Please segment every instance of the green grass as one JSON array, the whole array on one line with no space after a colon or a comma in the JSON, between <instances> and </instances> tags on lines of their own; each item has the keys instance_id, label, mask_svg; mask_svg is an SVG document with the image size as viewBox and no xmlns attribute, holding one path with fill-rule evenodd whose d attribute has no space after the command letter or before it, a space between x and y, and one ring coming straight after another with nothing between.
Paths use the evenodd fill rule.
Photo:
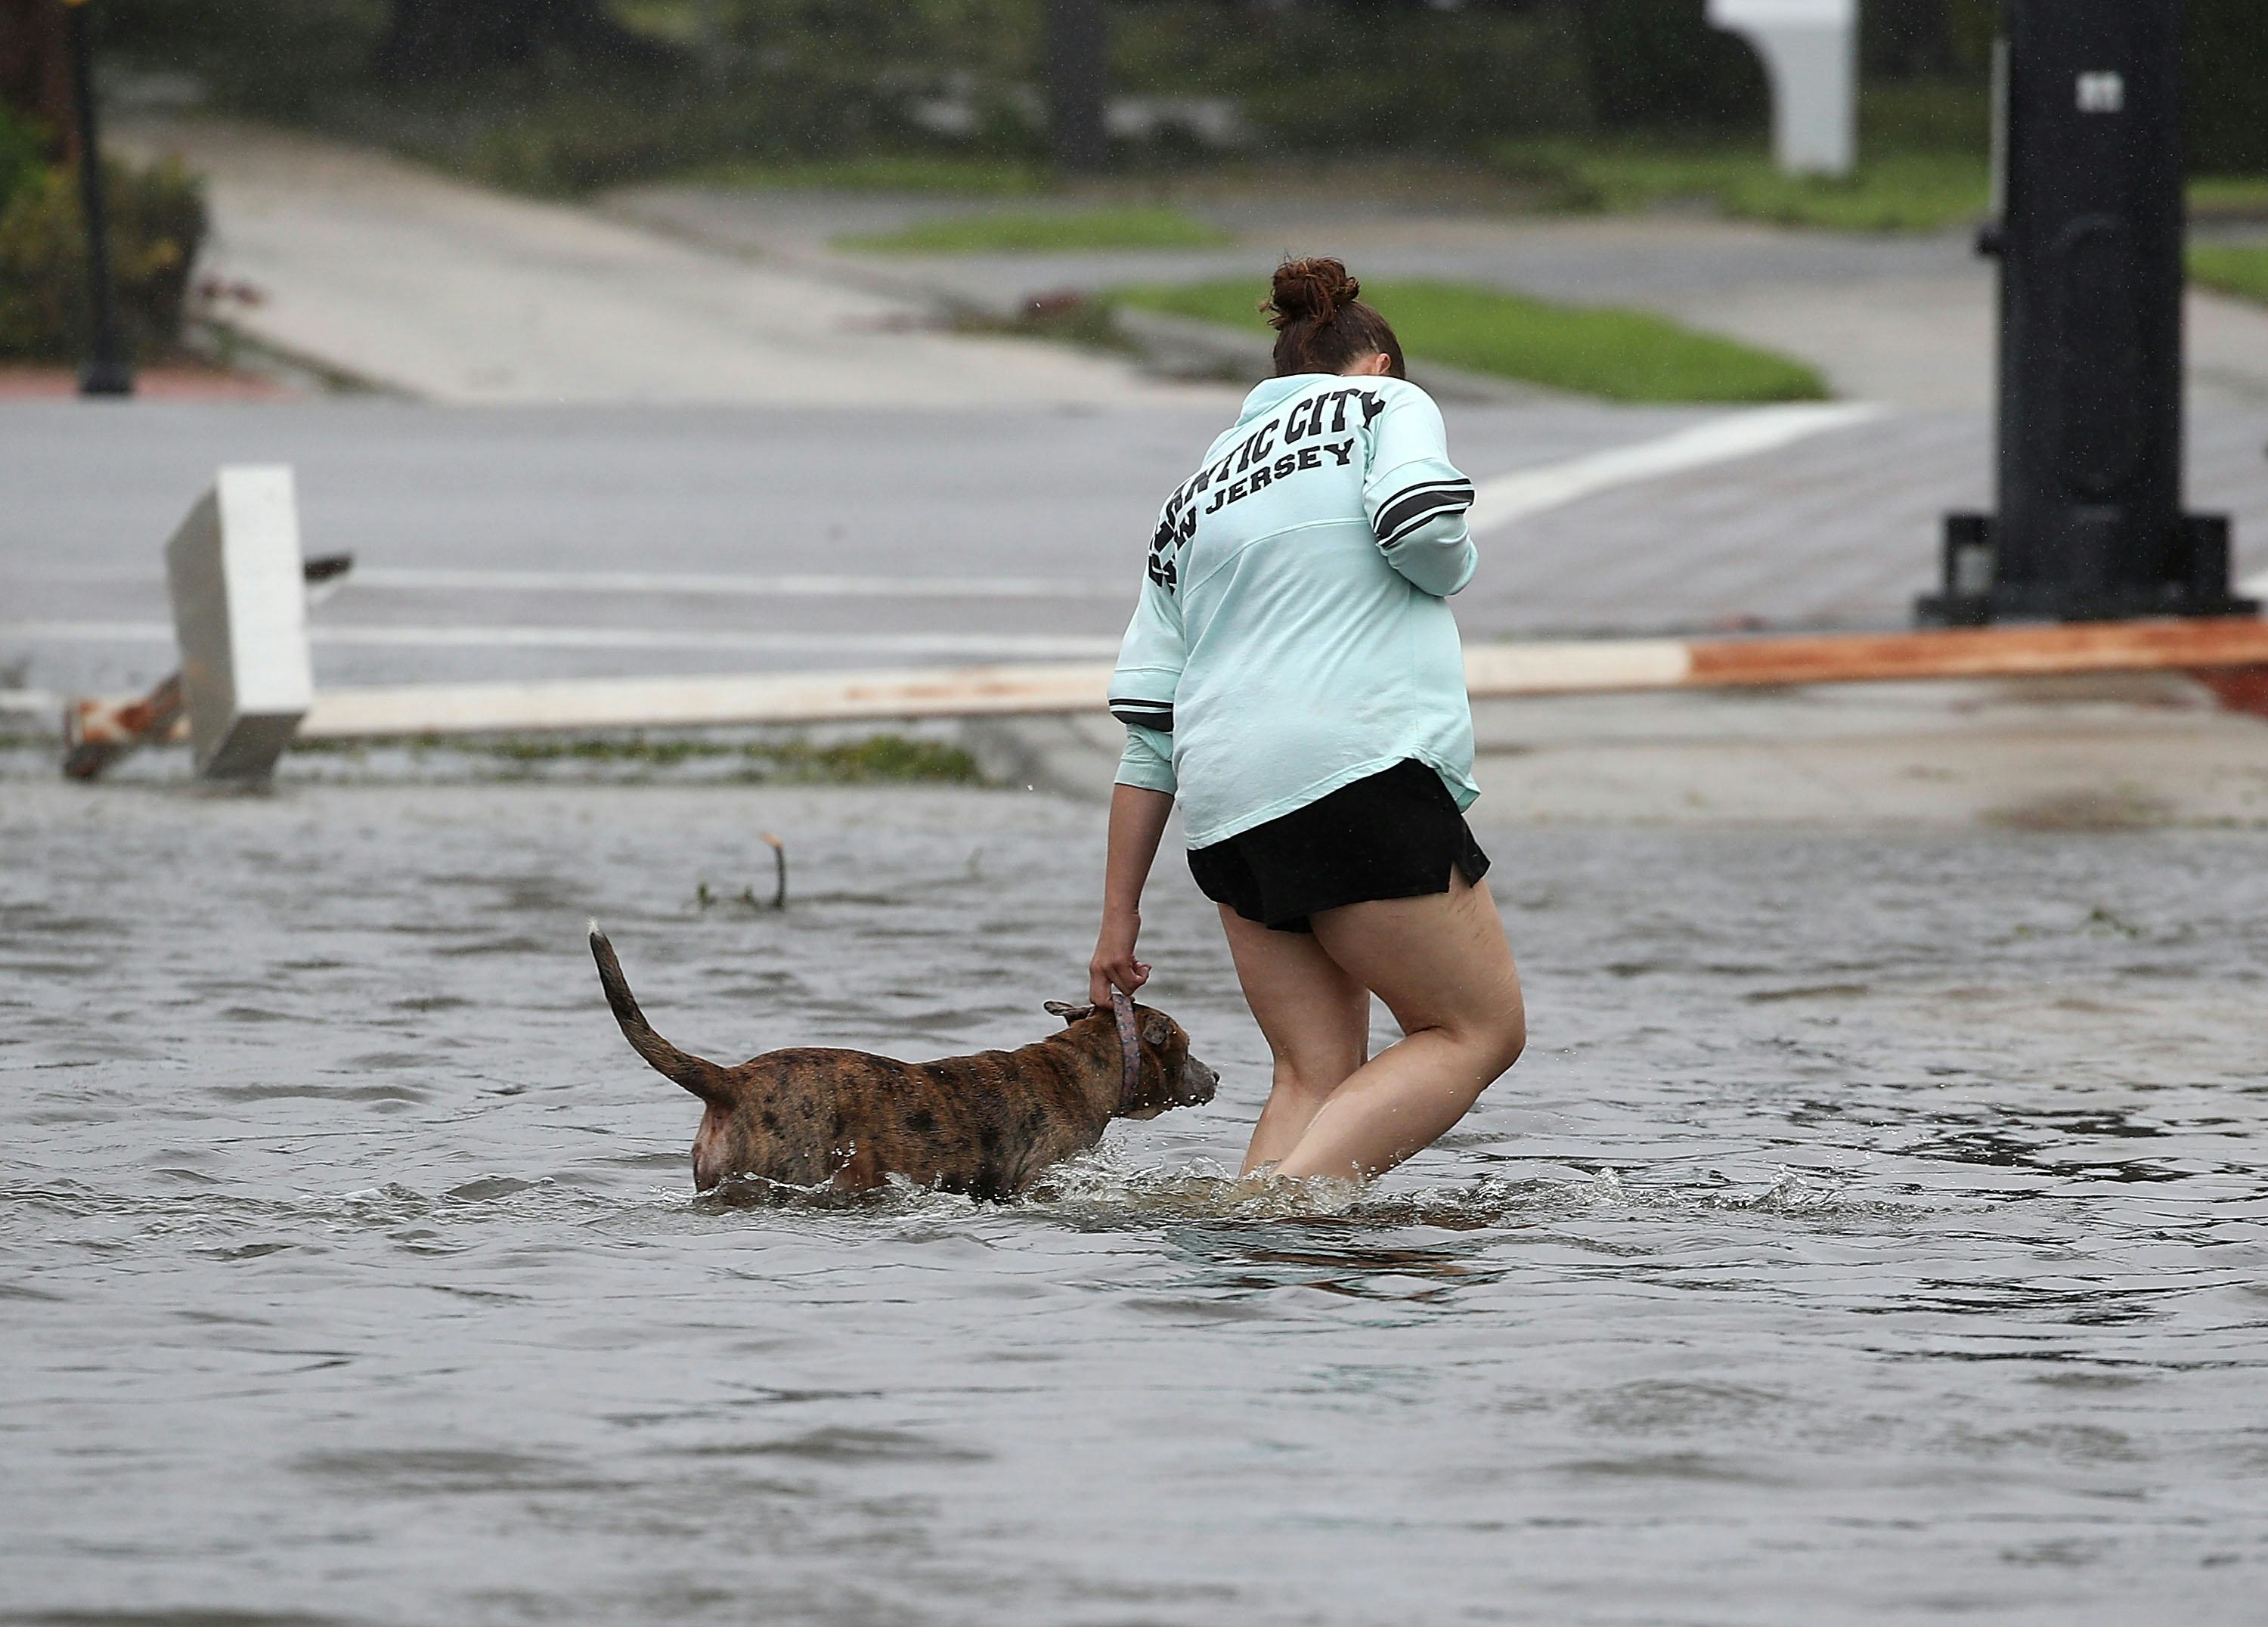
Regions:
<instances>
[{"instance_id":1,"label":"green grass","mask_svg":"<svg viewBox=\"0 0 2268 1627\"><path fill-rule=\"evenodd\" d=\"M446 751L519 765L568 762L640 769L670 769L690 762L732 762L744 765L744 777L758 781L830 784L984 784L983 776L973 755L958 746L890 733L830 744L816 744L803 740L738 741L700 737L415 736L399 742L416 752ZM306 741L294 745L295 754L362 755L368 747L364 742Z\"/></svg>"},{"instance_id":2,"label":"green grass","mask_svg":"<svg viewBox=\"0 0 2268 1627\"><path fill-rule=\"evenodd\" d=\"M1825 399L1829 393L1821 376L1801 361L1688 328L1653 314L1612 308L1572 307L1462 283L1365 281L1365 298L1388 315L1413 361L1430 361L1616 401L1633 402L1759 402ZM1141 286L1115 291L1111 298L1140 307L1251 328L1260 326L1253 279L1238 278L1175 286Z\"/></svg>"},{"instance_id":3,"label":"green grass","mask_svg":"<svg viewBox=\"0 0 2268 1627\"><path fill-rule=\"evenodd\" d=\"M2268 304L2268 243L2251 245L2194 245L2189 251L2190 273L2194 282L2232 295Z\"/></svg>"},{"instance_id":4,"label":"green grass","mask_svg":"<svg viewBox=\"0 0 2268 1627\"><path fill-rule=\"evenodd\" d=\"M696 166L679 178L689 183L741 188L910 193L944 196L992 197L1029 196L1049 191L1053 180L1043 166L1012 159L937 155L863 156L828 161L790 162L737 159Z\"/></svg>"},{"instance_id":5,"label":"green grass","mask_svg":"<svg viewBox=\"0 0 2268 1627\"><path fill-rule=\"evenodd\" d=\"M2214 176L2192 179L2188 187L2189 207L2194 217L2268 217L2268 177L2240 176Z\"/></svg>"},{"instance_id":6,"label":"green grass","mask_svg":"<svg viewBox=\"0 0 2268 1627\"><path fill-rule=\"evenodd\" d=\"M883 734L825 746L799 740L733 743L696 739L576 739L512 738L459 747L522 763L569 761L667 767L695 760L741 758L764 778L816 784L917 783L978 784L983 778L972 755L959 747L893 734Z\"/></svg>"},{"instance_id":7,"label":"green grass","mask_svg":"<svg viewBox=\"0 0 2268 1627\"><path fill-rule=\"evenodd\" d=\"M1683 203L1699 204L1732 217L1790 225L1866 232L1933 231L1970 221L1984 213L1989 202L1989 167L1983 158L1945 151L1893 153L1868 160L1848 180L1782 175L1764 151L1696 147L1680 151L1545 142L1503 144L1491 156L1501 173L1539 188L1549 203L1572 210L1620 212Z\"/></svg>"},{"instance_id":8,"label":"green grass","mask_svg":"<svg viewBox=\"0 0 2268 1627\"><path fill-rule=\"evenodd\" d=\"M1683 204L1705 207L1728 217L1793 226L1861 232L1928 232L1963 225L1982 217L1990 206L1989 162L1980 155L1939 148L1877 149L1850 179L1784 176L1762 150L1624 145L1544 141L1500 144L1491 156L1498 173L1537 189L1548 205L1576 211L1629 212ZM2268 216L2268 177L2222 176L2194 179L2188 188L2189 207L2198 216Z\"/></svg>"},{"instance_id":9,"label":"green grass","mask_svg":"<svg viewBox=\"0 0 2268 1627\"><path fill-rule=\"evenodd\" d=\"M1123 248L1174 248L1217 247L1234 242L1233 234L1194 218L1173 207L1130 205L1058 212L991 213L926 219L890 233L838 239L836 247L868 253L937 254L1070 251Z\"/></svg>"}]
</instances>

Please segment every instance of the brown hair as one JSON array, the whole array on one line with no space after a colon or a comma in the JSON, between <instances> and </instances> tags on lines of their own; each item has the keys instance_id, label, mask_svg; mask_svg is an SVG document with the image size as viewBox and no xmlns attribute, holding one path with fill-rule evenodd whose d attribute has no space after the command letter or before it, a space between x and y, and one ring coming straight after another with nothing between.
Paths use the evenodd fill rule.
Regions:
<instances>
[{"instance_id":1,"label":"brown hair","mask_svg":"<svg viewBox=\"0 0 2268 1627\"><path fill-rule=\"evenodd\" d=\"M1275 271L1271 293L1260 307L1278 335L1273 350L1277 377L1302 373L1339 373L1350 364L1374 353L1388 357L1390 377L1407 379L1403 354L1394 331L1381 313L1359 300L1360 285L1337 258L1286 259Z\"/></svg>"}]
</instances>

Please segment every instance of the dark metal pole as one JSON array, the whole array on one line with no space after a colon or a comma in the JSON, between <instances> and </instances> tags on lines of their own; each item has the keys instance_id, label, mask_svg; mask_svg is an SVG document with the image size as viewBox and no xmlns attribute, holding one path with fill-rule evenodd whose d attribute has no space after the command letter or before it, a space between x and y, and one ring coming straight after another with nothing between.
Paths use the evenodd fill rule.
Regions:
<instances>
[{"instance_id":1,"label":"dark metal pole","mask_svg":"<svg viewBox=\"0 0 2268 1627\"><path fill-rule=\"evenodd\" d=\"M2183 203L2180 92L2182 0L2007 0L1997 70L1997 218L1979 240L2000 264L1997 513L1948 516L1942 590L1918 604L1922 620L1962 624L2016 618L2072 621L2250 614L2258 607L2231 591L2228 518L2183 512Z\"/></svg>"},{"instance_id":2,"label":"dark metal pole","mask_svg":"<svg viewBox=\"0 0 2268 1627\"><path fill-rule=\"evenodd\" d=\"M1102 10L1103 0L1046 0L1044 65L1050 137L1056 165L1066 173L1093 173L1104 168L1108 152L1103 114L1107 87L1108 23Z\"/></svg>"},{"instance_id":3,"label":"dark metal pole","mask_svg":"<svg viewBox=\"0 0 2268 1627\"><path fill-rule=\"evenodd\" d=\"M126 396L134 394L135 378L119 329L107 229L107 207L92 79L92 51L86 0L63 0L69 11L69 39L78 129L78 158L88 254L88 280L92 317L90 357L80 378L80 393L89 396Z\"/></svg>"}]
</instances>

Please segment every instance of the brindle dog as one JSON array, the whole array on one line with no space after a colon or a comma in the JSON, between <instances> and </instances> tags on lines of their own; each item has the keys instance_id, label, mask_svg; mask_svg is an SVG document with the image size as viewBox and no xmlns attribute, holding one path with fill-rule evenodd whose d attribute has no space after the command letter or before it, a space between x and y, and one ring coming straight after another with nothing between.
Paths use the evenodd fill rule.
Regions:
<instances>
[{"instance_id":1,"label":"brindle dog","mask_svg":"<svg viewBox=\"0 0 2268 1627\"><path fill-rule=\"evenodd\" d=\"M848 1193L871 1190L897 1174L918 1185L992 1200L1018 1194L1049 1166L1095 1145L1113 1116L1147 1119L1173 1108L1209 1102L1218 1085L1215 1071L1191 1056L1186 1031L1162 1012L1134 1006L1140 1065L1130 1092L1118 1024L1111 1009L1047 1003L1067 1026L1049 1038L1020 1049L913 1064L848 1049L803 1048L772 1050L730 1069L681 1051L654 1032L629 989L610 942L593 923L589 939L608 1001L630 1045L650 1064L707 1104L692 1150L696 1190L704 1191L733 1179Z\"/></svg>"}]
</instances>

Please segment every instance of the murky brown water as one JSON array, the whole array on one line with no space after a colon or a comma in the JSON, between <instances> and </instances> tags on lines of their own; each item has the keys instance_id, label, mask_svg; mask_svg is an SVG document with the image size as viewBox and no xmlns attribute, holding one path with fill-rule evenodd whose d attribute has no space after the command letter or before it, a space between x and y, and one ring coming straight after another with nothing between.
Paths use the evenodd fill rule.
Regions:
<instances>
[{"instance_id":1,"label":"murky brown water","mask_svg":"<svg viewBox=\"0 0 2268 1627\"><path fill-rule=\"evenodd\" d=\"M0 778L0 1619L64 1622L586 1623L2257 1622L2268 1588L2267 833L1885 839L1488 829L1535 1016L1531 1056L1450 1142L1340 1213L1263 1213L1219 1180L1257 1106L1265 1071L1208 913L1176 869L1150 910L1158 995L1226 1076L1215 1107L1126 1127L1035 1202L998 1208L905 1194L857 1208L714 1211L689 1200L685 1155L696 1106L630 1056L599 1003L581 929L601 916L665 1033L718 1056L823 1041L929 1056L1043 1033L1040 1001L1079 990L1100 839L1094 811L1017 793L453 785L302 786L261 799ZM763 879L758 826L788 837L796 895L784 916L693 902Z\"/></svg>"}]
</instances>

